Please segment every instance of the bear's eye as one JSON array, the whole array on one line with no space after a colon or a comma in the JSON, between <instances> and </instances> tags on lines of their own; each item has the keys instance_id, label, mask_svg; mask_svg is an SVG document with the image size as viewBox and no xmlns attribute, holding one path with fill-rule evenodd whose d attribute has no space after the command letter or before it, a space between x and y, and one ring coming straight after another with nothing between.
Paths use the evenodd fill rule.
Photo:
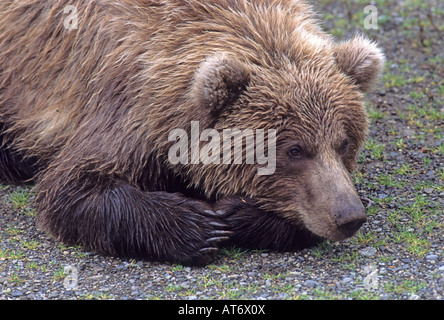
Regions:
<instances>
[{"instance_id":1,"label":"bear's eye","mask_svg":"<svg viewBox=\"0 0 444 320\"><path fill-rule=\"evenodd\" d=\"M289 151L289 155L294 158L298 159L302 158L303 154L303 151L301 146L295 145L297 146L292 146Z\"/></svg>"},{"instance_id":2,"label":"bear's eye","mask_svg":"<svg viewBox=\"0 0 444 320\"><path fill-rule=\"evenodd\" d=\"M349 148L350 143L349 143L348 139L344 139L341 144L339 150L340 154L342 155L346 153L347 153L347 152Z\"/></svg>"}]
</instances>

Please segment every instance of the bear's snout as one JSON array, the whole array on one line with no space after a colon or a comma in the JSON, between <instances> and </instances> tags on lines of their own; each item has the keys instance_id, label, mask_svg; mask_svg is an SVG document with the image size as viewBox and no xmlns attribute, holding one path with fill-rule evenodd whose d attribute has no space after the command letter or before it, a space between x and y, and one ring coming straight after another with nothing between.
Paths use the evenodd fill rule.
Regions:
<instances>
[{"instance_id":1,"label":"bear's snout","mask_svg":"<svg viewBox=\"0 0 444 320\"><path fill-rule=\"evenodd\" d=\"M353 236L361 227L367 220L364 207L359 199L355 199L350 203L344 204L335 209L337 210L334 215L336 217L335 221L339 230L344 236L346 238Z\"/></svg>"},{"instance_id":2,"label":"bear's snout","mask_svg":"<svg viewBox=\"0 0 444 320\"><path fill-rule=\"evenodd\" d=\"M334 241L341 241L353 236L367 220L365 210L352 181L346 169L338 162L332 162L328 165L321 162L314 162L315 169L306 171L311 176L310 194L315 194L308 202L312 210L308 210L302 215L304 223L310 231L319 236Z\"/></svg>"}]
</instances>

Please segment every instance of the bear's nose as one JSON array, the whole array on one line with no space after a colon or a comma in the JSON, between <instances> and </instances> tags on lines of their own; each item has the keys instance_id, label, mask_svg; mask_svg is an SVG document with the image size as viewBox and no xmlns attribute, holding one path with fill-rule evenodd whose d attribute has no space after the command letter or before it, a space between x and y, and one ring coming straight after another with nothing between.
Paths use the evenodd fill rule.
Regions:
<instances>
[{"instance_id":1,"label":"bear's nose","mask_svg":"<svg viewBox=\"0 0 444 320\"><path fill-rule=\"evenodd\" d=\"M366 221L367 221L365 213L365 209L361 202L358 200L344 206L337 211L336 216L336 223L339 229L345 236L350 237L355 234Z\"/></svg>"}]
</instances>

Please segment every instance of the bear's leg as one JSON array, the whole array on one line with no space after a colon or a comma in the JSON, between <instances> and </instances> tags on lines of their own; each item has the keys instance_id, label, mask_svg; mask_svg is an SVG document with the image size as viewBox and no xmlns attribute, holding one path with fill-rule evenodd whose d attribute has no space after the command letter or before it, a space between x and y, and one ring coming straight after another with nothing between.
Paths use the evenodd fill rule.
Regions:
<instances>
[{"instance_id":1,"label":"bear's leg","mask_svg":"<svg viewBox=\"0 0 444 320\"><path fill-rule=\"evenodd\" d=\"M252 199L240 197L228 197L218 202L215 207L216 211L220 210L224 211L223 218L228 225L233 233L230 237L224 244L226 247L231 245L251 249L267 249L275 251L295 251L314 246L323 240L306 229L294 226L284 219L273 213L262 210L256 207Z\"/></svg>"},{"instance_id":2,"label":"bear's leg","mask_svg":"<svg viewBox=\"0 0 444 320\"><path fill-rule=\"evenodd\" d=\"M218 243L227 240L231 232L226 231L227 227L213 211L211 206L207 203L189 198L177 193L157 192L145 192L121 181L91 173L72 172L54 169L45 173L39 187L39 192L36 199L39 209L39 222L44 229L48 231L59 240L68 244L78 244L89 250L111 255L161 261L166 261L189 265L205 265L213 259L218 249Z\"/></svg>"}]
</instances>

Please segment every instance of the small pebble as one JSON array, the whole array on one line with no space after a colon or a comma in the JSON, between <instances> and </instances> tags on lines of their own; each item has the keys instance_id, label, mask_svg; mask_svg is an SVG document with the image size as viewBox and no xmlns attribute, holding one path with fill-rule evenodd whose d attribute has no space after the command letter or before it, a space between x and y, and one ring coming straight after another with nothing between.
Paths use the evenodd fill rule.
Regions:
<instances>
[{"instance_id":1,"label":"small pebble","mask_svg":"<svg viewBox=\"0 0 444 320\"><path fill-rule=\"evenodd\" d=\"M367 257L371 257L375 255L377 251L376 248L372 247L366 247L366 248L359 250L359 253L363 256Z\"/></svg>"},{"instance_id":2,"label":"small pebble","mask_svg":"<svg viewBox=\"0 0 444 320\"><path fill-rule=\"evenodd\" d=\"M312 280L306 280L304 283L305 285L309 287L313 287L317 286L318 283L316 281Z\"/></svg>"},{"instance_id":3,"label":"small pebble","mask_svg":"<svg viewBox=\"0 0 444 320\"><path fill-rule=\"evenodd\" d=\"M344 277L342 280L343 283L348 283L353 281L353 279L349 277Z\"/></svg>"},{"instance_id":4,"label":"small pebble","mask_svg":"<svg viewBox=\"0 0 444 320\"><path fill-rule=\"evenodd\" d=\"M16 291L14 291L9 294L14 297L18 297L23 296L23 292L18 290Z\"/></svg>"}]
</instances>

